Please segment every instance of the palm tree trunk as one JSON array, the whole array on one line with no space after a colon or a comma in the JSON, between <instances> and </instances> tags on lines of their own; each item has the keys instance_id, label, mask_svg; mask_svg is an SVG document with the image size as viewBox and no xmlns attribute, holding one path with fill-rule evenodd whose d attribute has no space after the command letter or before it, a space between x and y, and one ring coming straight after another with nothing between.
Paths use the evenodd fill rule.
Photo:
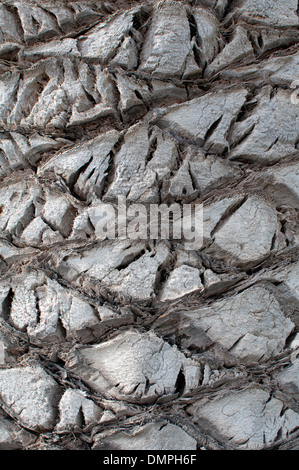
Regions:
<instances>
[{"instance_id":1,"label":"palm tree trunk","mask_svg":"<svg viewBox=\"0 0 299 470\"><path fill-rule=\"evenodd\" d=\"M296 0L160 0L99 2L37 0L33 2L9 0L0 6L0 449L112 449L135 450L298 449L299 409L298 353L299 269L298 211L299 207L298 5Z\"/></svg>"}]
</instances>

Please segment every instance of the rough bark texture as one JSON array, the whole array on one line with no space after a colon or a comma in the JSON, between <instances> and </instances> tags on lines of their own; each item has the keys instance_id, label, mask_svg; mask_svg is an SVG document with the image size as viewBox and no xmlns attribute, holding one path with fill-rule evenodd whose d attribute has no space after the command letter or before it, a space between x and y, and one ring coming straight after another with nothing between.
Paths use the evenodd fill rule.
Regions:
<instances>
[{"instance_id":1,"label":"rough bark texture","mask_svg":"<svg viewBox=\"0 0 299 470\"><path fill-rule=\"evenodd\" d=\"M105 1L7 0L0 4L0 341L0 449L299 449L299 260L298 210L299 206L299 106L295 88L298 83L298 0ZM204 246L198 250L188 250L184 240L98 240L95 233L96 209L104 202L115 204L120 194L130 202L148 204L204 202Z\"/></svg>"}]
</instances>

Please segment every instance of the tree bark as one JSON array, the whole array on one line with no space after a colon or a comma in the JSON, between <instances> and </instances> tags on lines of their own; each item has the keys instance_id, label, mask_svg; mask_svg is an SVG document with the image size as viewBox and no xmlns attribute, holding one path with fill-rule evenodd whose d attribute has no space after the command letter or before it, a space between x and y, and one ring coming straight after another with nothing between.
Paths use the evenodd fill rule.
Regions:
<instances>
[{"instance_id":1,"label":"tree bark","mask_svg":"<svg viewBox=\"0 0 299 470\"><path fill-rule=\"evenodd\" d=\"M63 1L41 0L21 2L10 0L0 4L0 445L0 449L243 450L298 449L299 409L299 315L299 246L298 223L299 195L298 3L294 0L169 0ZM192 245L186 231L179 237L173 233L187 206L194 211L202 208L202 243ZM167 211L173 203L181 215L174 217L168 234L146 219L152 208ZM120 210L120 200L126 206L127 226L113 216ZM145 233L135 210L145 211ZM103 209L107 226L114 236L103 235Z\"/></svg>"}]
</instances>

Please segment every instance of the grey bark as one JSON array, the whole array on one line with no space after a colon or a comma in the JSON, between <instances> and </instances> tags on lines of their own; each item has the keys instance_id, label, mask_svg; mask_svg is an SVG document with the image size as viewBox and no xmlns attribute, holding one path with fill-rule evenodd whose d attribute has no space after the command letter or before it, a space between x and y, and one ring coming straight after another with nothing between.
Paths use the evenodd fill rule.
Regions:
<instances>
[{"instance_id":1,"label":"grey bark","mask_svg":"<svg viewBox=\"0 0 299 470\"><path fill-rule=\"evenodd\" d=\"M7 0L0 7L0 449L141 449L150 450L243 449L298 449L299 407L299 259L298 211L299 207L299 100L295 90L298 85L298 5L296 0L193 0L97 1ZM116 205L118 196L125 196L131 204L204 204L203 247L189 250L185 239L98 240L96 231L97 211L105 202Z\"/></svg>"}]
</instances>

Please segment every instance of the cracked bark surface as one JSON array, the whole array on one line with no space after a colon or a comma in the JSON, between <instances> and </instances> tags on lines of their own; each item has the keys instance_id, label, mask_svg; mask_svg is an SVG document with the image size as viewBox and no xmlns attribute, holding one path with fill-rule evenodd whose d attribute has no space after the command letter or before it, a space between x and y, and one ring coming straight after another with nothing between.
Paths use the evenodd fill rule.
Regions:
<instances>
[{"instance_id":1,"label":"cracked bark surface","mask_svg":"<svg viewBox=\"0 0 299 470\"><path fill-rule=\"evenodd\" d=\"M298 449L299 423L299 238L298 231L299 187L299 106L294 83L298 78L298 5L296 0L195 0L96 1L8 0L0 4L0 342L0 449L120 449L135 450ZM203 203L203 247L189 250L187 240L141 239L99 240L96 233L97 211L105 202L116 206L118 196L125 196L128 202L146 205Z\"/></svg>"}]
</instances>

